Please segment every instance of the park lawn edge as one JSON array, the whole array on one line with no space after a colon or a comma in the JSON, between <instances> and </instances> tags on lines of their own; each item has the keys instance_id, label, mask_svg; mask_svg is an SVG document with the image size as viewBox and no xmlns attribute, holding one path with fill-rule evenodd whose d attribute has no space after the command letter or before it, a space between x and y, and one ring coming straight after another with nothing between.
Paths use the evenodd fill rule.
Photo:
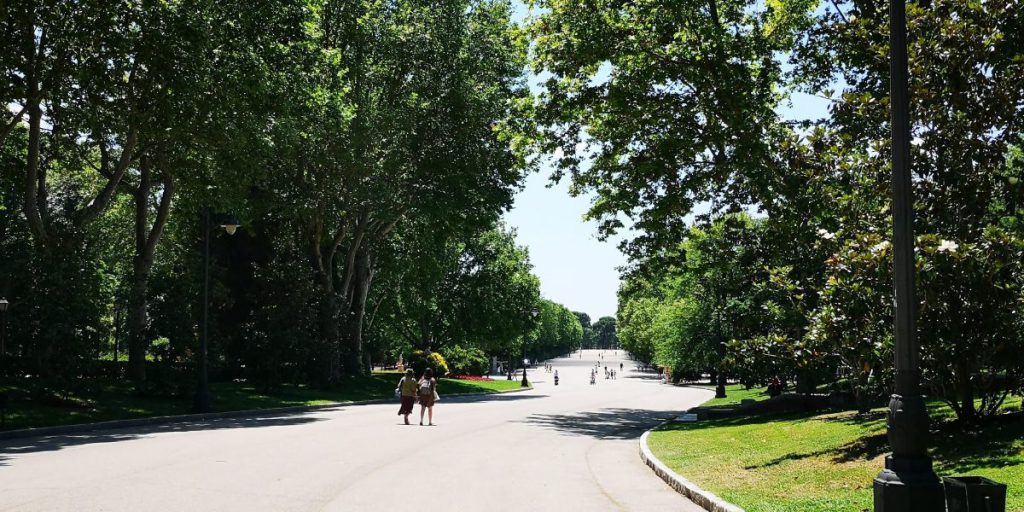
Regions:
<instances>
[{"instance_id":1,"label":"park lawn edge","mask_svg":"<svg viewBox=\"0 0 1024 512\"><path fill-rule=\"evenodd\" d=\"M265 407L230 409L205 413L165 414L141 415L133 417L87 422L48 425L6 430L0 430L0 442L5 440L30 437L75 434L110 429L169 424L225 418L256 417L266 415L297 413L344 406L382 404L396 402L393 396L354 400L310 400L305 404L276 407ZM534 389L532 383L527 387L512 387L508 389L482 388L478 391L447 393L440 394L441 398L471 396L481 396L528 391ZM472 383L481 381L458 381Z\"/></svg>"},{"instance_id":2,"label":"park lawn edge","mask_svg":"<svg viewBox=\"0 0 1024 512\"><path fill-rule=\"evenodd\" d=\"M882 457L889 451L884 439L884 407L863 416L850 411L821 411L814 413L749 416L703 421L703 426L669 420L645 433L646 448L670 472L697 489L750 512L815 512L870 509L872 479L882 467ZM1009 485L1006 511L1024 512L1024 494L1017 483L1024 472L1024 412L1008 412L985 430L969 434L957 433L941 403L932 403L932 416L938 417L941 429L933 434L932 447L938 473L943 476L971 474L988 477ZM1002 446L1006 451L999 461L989 461L993 446ZM693 473L692 468L720 467L717 471ZM863 450L857 457L839 458L841 453L852 453ZM845 425L845 431L826 428L826 424ZM784 433L782 439L794 439L794 445L782 443L777 436ZM678 491L678 485L659 474Z\"/></svg>"}]
</instances>

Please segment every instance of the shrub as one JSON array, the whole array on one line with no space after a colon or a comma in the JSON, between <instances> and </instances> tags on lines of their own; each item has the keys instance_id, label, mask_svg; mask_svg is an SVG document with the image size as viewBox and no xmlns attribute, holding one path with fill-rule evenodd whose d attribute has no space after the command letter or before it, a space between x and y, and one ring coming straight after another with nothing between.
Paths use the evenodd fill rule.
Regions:
<instances>
[{"instance_id":1,"label":"shrub","mask_svg":"<svg viewBox=\"0 0 1024 512\"><path fill-rule=\"evenodd\" d=\"M451 372L463 375L485 375L490 367L486 355L482 350L475 348L463 348L457 345L443 349L445 358Z\"/></svg>"},{"instance_id":2,"label":"shrub","mask_svg":"<svg viewBox=\"0 0 1024 512\"><path fill-rule=\"evenodd\" d=\"M416 372L417 378L422 376L426 368L432 368L435 378L441 378L447 375L449 371L447 363L445 359L440 353L434 352L429 353L421 350L416 350L410 356L407 361L407 366L411 366Z\"/></svg>"}]
</instances>

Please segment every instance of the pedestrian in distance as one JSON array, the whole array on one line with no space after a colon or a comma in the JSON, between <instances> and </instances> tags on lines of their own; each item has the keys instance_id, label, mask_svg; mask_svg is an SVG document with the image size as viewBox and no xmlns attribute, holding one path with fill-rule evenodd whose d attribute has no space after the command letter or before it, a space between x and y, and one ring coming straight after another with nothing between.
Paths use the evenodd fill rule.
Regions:
<instances>
[{"instance_id":1,"label":"pedestrian in distance","mask_svg":"<svg viewBox=\"0 0 1024 512\"><path fill-rule=\"evenodd\" d=\"M409 425L409 416L413 411L417 395L418 384L415 378L415 373L412 368L408 368L404 376L400 380L396 389L396 394L399 396L401 403L398 415L404 415L404 424Z\"/></svg>"},{"instance_id":2,"label":"pedestrian in distance","mask_svg":"<svg viewBox=\"0 0 1024 512\"><path fill-rule=\"evenodd\" d=\"M436 391L437 382L433 377L432 369L429 368L425 370L423 377L418 381L418 396L421 407L421 412L420 425L423 425L424 412L428 414L428 424L432 426L433 407L435 402L438 397Z\"/></svg>"}]
</instances>

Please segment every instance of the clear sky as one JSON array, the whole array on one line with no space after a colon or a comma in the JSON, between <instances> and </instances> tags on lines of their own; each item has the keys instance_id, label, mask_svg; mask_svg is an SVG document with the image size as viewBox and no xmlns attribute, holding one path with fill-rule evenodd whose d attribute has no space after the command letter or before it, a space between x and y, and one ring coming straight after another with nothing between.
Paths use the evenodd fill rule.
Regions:
<instances>
[{"instance_id":1,"label":"clear sky","mask_svg":"<svg viewBox=\"0 0 1024 512\"><path fill-rule=\"evenodd\" d=\"M506 223L517 230L518 244L528 247L535 274L540 278L542 295L575 311L586 312L594 320L602 316L614 316L617 309L616 293L620 282L618 268L626 264L626 259L616 247L619 238L603 242L596 240L596 223L584 221L582 217L595 197L591 195L574 198L569 195L567 179L556 185L550 183L551 168L543 167L540 172L527 177L524 190L517 195L513 209L505 215ZM779 114L788 119L825 118L827 111L827 100L796 93L790 104L779 109ZM520 2L516 17L521 20L525 13Z\"/></svg>"}]
</instances>

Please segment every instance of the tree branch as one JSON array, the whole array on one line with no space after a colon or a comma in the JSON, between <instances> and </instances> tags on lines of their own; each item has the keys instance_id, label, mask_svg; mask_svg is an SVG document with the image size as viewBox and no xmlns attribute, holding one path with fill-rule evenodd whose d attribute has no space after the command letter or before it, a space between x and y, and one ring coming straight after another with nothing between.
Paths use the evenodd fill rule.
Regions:
<instances>
[{"instance_id":1,"label":"tree branch","mask_svg":"<svg viewBox=\"0 0 1024 512\"><path fill-rule=\"evenodd\" d=\"M0 143L4 143L3 142L13 129L23 117L32 102L26 102L26 105L19 110L4 127L0 135Z\"/></svg>"},{"instance_id":2,"label":"tree branch","mask_svg":"<svg viewBox=\"0 0 1024 512\"><path fill-rule=\"evenodd\" d=\"M82 227L93 221L106 210L113 195L125 173L132 163L137 143L137 128L134 122L130 122L129 130L118 162L107 184L103 189L76 218L75 226Z\"/></svg>"},{"instance_id":3,"label":"tree branch","mask_svg":"<svg viewBox=\"0 0 1024 512\"><path fill-rule=\"evenodd\" d=\"M146 241L144 252L144 256L147 262L151 262L155 253L156 247L161 237L168 220L171 207L176 186L174 179L173 174L164 169L163 174L163 189L155 220Z\"/></svg>"}]
</instances>

